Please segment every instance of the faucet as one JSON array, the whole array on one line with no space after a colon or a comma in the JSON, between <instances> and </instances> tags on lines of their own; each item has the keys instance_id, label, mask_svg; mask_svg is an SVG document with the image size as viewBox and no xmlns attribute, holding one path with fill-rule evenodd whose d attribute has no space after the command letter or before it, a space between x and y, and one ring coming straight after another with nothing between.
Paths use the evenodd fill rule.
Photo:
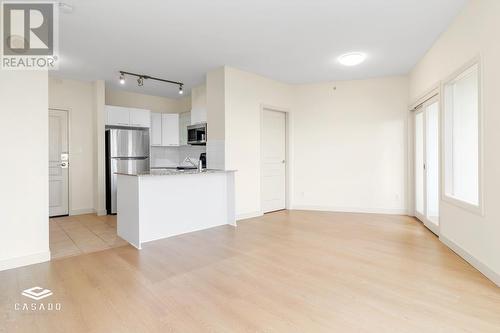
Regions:
<instances>
[{"instance_id":1,"label":"faucet","mask_svg":"<svg viewBox=\"0 0 500 333\"><path fill-rule=\"evenodd\" d=\"M198 164L194 163L190 157L186 157L183 162L183 163L186 162L190 163L193 166L197 168L198 166Z\"/></svg>"}]
</instances>

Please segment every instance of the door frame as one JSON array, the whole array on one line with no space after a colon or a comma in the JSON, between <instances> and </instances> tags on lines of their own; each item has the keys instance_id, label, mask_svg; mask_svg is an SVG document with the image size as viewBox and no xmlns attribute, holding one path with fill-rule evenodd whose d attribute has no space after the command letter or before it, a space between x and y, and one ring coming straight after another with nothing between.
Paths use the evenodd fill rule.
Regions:
<instances>
[{"instance_id":1,"label":"door frame","mask_svg":"<svg viewBox=\"0 0 500 333\"><path fill-rule=\"evenodd\" d=\"M411 116L412 124L411 128L412 134L412 162L411 167L413 172L412 187L413 209L413 215L419 220L432 232L438 236L440 236L440 229L441 203L442 183L441 179L442 175L442 130L441 126L442 122L442 105L441 96L442 96L440 87L437 87L427 94L417 102L411 110ZM427 176L426 167L423 177L423 194L424 192L423 204L424 210L423 215L417 212L416 205L416 170L415 165L416 143L416 123L415 118L417 114L422 113L423 125L423 136L424 142L423 149L424 161L426 161L427 146L426 142L427 134L427 116L425 112L426 107L437 102L438 104L438 130L439 130L437 142L439 151L439 160L438 173L439 177L438 186L438 203L439 211L438 224L437 226L427 218ZM418 109L415 108L419 105Z\"/></svg>"},{"instance_id":2,"label":"door frame","mask_svg":"<svg viewBox=\"0 0 500 333\"><path fill-rule=\"evenodd\" d=\"M260 105L260 156L260 192L259 190L260 198L260 215L264 215L263 206L263 173L264 169L263 156L263 144L264 146L263 138L264 114L265 110L284 113L285 117L285 188L285 210L289 210L291 206L292 180L291 165L290 161L292 160L291 140L292 116L290 109L263 104Z\"/></svg>"},{"instance_id":3,"label":"door frame","mask_svg":"<svg viewBox=\"0 0 500 333\"><path fill-rule=\"evenodd\" d=\"M63 216L68 216L72 215L71 212L71 195L72 191L71 172L71 167L72 163L71 158L71 122L71 115L72 113L70 108L50 107L49 105L48 112L48 116L50 115L50 111L52 110L57 111L62 111L67 113L67 130L68 144L67 142L68 150L68 163L69 161L68 168L68 181L67 179L68 185L68 214L66 215L60 215Z\"/></svg>"}]
</instances>

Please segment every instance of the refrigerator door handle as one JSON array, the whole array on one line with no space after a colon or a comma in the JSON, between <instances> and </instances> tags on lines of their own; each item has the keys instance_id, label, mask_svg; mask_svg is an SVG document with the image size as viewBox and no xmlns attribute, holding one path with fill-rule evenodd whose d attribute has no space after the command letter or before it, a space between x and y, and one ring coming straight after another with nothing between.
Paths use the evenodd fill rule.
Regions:
<instances>
[{"instance_id":1,"label":"refrigerator door handle","mask_svg":"<svg viewBox=\"0 0 500 333\"><path fill-rule=\"evenodd\" d=\"M146 156L142 156L144 157L113 157L110 159L123 160L144 160L150 158Z\"/></svg>"}]
</instances>

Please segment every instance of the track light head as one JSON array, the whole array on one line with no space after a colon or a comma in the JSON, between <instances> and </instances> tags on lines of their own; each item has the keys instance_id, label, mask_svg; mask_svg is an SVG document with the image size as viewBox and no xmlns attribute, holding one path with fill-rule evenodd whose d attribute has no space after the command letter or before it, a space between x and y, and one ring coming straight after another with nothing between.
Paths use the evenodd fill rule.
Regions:
<instances>
[{"instance_id":1,"label":"track light head","mask_svg":"<svg viewBox=\"0 0 500 333\"><path fill-rule=\"evenodd\" d=\"M125 76L129 76L136 77L138 86L141 87L144 85L144 80L152 80L157 81L178 85L179 89L178 93L180 94L178 95L183 95L183 83L181 82L168 80L143 74L139 74L120 70L119 73L120 74L119 79L120 84L124 85L125 83Z\"/></svg>"}]
</instances>

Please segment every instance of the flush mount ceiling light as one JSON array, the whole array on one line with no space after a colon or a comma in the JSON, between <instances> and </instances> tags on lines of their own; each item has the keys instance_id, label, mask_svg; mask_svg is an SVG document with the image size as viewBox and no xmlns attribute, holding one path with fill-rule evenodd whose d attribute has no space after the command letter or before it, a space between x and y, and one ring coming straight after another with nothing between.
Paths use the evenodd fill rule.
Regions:
<instances>
[{"instance_id":1,"label":"flush mount ceiling light","mask_svg":"<svg viewBox=\"0 0 500 333\"><path fill-rule=\"evenodd\" d=\"M138 78L137 80L138 86L142 87L144 84L144 80L148 80L149 79L157 81L159 81L167 83L175 84L179 86L179 94L183 95L183 83L181 82L174 81L163 79L142 74L139 74L123 71L118 72L120 73L119 80L120 84L125 84L125 77L126 75L133 76Z\"/></svg>"},{"instance_id":2,"label":"flush mount ceiling light","mask_svg":"<svg viewBox=\"0 0 500 333\"><path fill-rule=\"evenodd\" d=\"M340 63L345 66L355 66L360 64L365 61L367 55L361 52L351 52L341 55L338 59L339 63Z\"/></svg>"}]
</instances>

